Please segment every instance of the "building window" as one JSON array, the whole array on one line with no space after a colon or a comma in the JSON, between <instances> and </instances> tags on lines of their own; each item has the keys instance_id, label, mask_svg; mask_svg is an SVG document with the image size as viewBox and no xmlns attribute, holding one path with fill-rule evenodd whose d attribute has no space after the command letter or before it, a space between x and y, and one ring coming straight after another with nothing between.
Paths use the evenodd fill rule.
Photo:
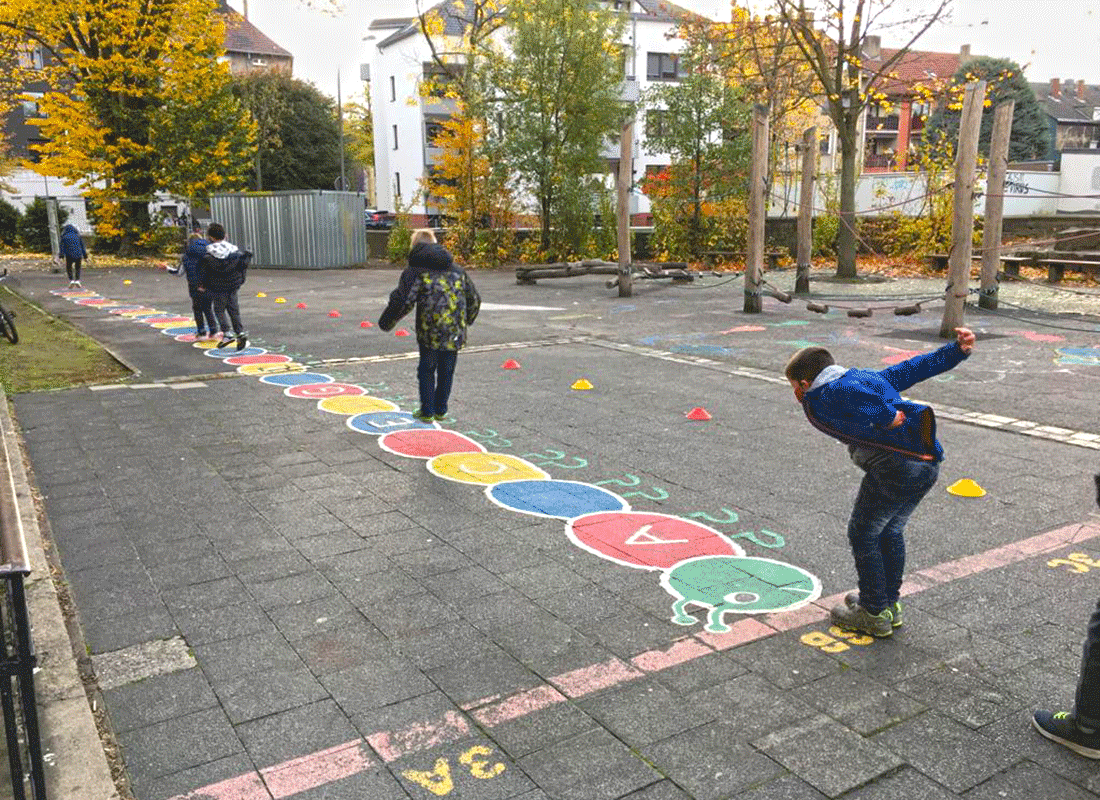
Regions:
<instances>
[{"instance_id":1,"label":"building window","mask_svg":"<svg viewBox=\"0 0 1100 800\"><path fill-rule=\"evenodd\" d=\"M829 155L831 152L831 134L827 134L822 136L819 142L820 154L823 155Z\"/></svg>"},{"instance_id":2,"label":"building window","mask_svg":"<svg viewBox=\"0 0 1100 800\"><path fill-rule=\"evenodd\" d=\"M393 149L396 150L398 149L398 127L395 123L392 127L393 137Z\"/></svg>"},{"instance_id":3,"label":"building window","mask_svg":"<svg viewBox=\"0 0 1100 800\"><path fill-rule=\"evenodd\" d=\"M438 141L445 131L445 127L441 122L433 120L427 120L425 123L425 138L426 144L430 147L438 147Z\"/></svg>"},{"instance_id":4,"label":"building window","mask_svg":"<svg viewBox=\"0 0 1100 800\"><path fill-rule=\"evenodd\" d=\"M39 100L43 97L43 93L39 92L25 92L24 97L21 101L21 106L24 119L40 118L47 116L41 111Z\"/></svg>"},{"instance_id":5,"label":"building window","mask_svg":"<svg viewBox=\"0 0 1100 800\"><path fill-rule=\"evenodd\" d=\"M396 97L395 76L390 76L389 79L390 90L391 98L391 102L395 101Z\"/></svg>"},{"instance_id":6,"label":"building window","mask_svg":"<svg viewBox=\"0 0 1100 800\"><path fill-rule=\"evenodd\" d=\"M647 78L651 80L678 80L686 74L677 54L648 52L647 57Z\"/></svg>"},{"instance_id":7,"label":"building window","mask_svg":"<svg viewBox=\"0 0 1100 800\"><path fill-rule=\"evenodd\" d=\"M650 109L646 111L645 120L645 130L646 138L651 139L659 138L665 135L665 131L668 113L666 110Z\"/></svg>"},{"instance_id":8,"label":"building window","mask_svg":"<svg viewBox=\"0 0 1100 800\"><path fill-rule=\"evenodd\" d=\"M42 48L37 46L32 46L20 51L18 58L19 66L24 69L30 69L39 70L43 69L44 63L44 58Z\"/></svg>"},{"instance_id":9,"label":"building window","mask_svg":"<svg viewBox=\"0 0 1100 800\"><path fill-rule=\"evenodd\" d=\"M648 164L645 169L645 174L646 178L650 179L654 178L670 167L666 164Z\"/></svg>"}]
</instances>

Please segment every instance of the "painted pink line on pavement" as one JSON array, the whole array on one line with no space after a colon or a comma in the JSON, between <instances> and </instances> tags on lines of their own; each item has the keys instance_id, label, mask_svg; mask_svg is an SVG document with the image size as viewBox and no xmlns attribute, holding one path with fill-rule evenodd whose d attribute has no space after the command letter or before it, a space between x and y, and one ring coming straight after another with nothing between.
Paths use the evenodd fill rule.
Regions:
<instances>
[{"instance_id":1,"label":"painted pink line on pavement","mask_svg":"<svg viewBox=\"0 0 1100 800\"><path fill-rule=\"evenodd\" d=\"M616 657L607 661L570 671L550 678L550 682L555 685L568 697L579 697L640 677L644 674Z\"/></svg>"},{"instance_id":2,"label":"painted pink line on pavement","mask_svg":"<svg viewBox=\"0 0 1100 800\"><path fill-rule=\"evenodd\" d=\"M185 794L170 798L170 800L272 800L271 796L258 773L251 772L204 787Z\"/></svg>"},{"instance_id":3,"label":"painted pink line on pavement","mask_svg":"<svg viewBox=\"0 0 1100 800\"><path fill-rule=\"evenodd\" d=\"M364 740L356 739L337 746L259 770L274 800L285 798L367 770L375 764L363 751Z\"/></svg>"},{"instance_id":4,"label":"painted pink line on pavement","mask_svg":"<svg viewBox=\"0 0 1100 800\"><path fill-rule=\"evenodd\" d=\"M695 659L714 651L709 646L694 638L687 638L676 642L666 650L651 650L638 655L631 659L631 664L645 672L655 672L675 666Z\"/></svg>"},{"instance_id":5,"label":"painted pink line on pavement","mask_svg":"<svg viewBox=\"0 0 1100 800\"><path fill-rule=\"evenodd\" d=\"M550 685L543 685L515 695L493 706L479 709L471 714L477 721L487 727L494 727L510 720L522 717L560 702L564 702L567 698Z\"/></svg>"},{"instance_id":6,"label":"painted pink line on pavement","mask_svg":"<svg viewBox=\"0 0 1100 800\"><path fill-rule=\"evenodd\" d=\"M695 637L719 652L744 644L773 635L778 631L774 628L766 625L752 617L747 617L731 625L729 632L723 633L699 632Z\"/></svg>"},{"instance_id":7,"label":"painted pink line on pavement","mask_svg":"<svg viewBox=\"0 0 1100 800\"><path fill-rule=\"evenodd\" d=\"M454 711L447 711L441 721L419 723L400 731L375 733L367 737L367 741L385 762L391 762L407 754L423 750L461 738L469 732L471 726L462 715Z\"/></svg>"},{"instance_id":8,"label":"painted pink line on pavement","mask_svg":"<svg viewBox=\"0 0 1100 800\"><path fill-rule=\"evenodd\" d=\"M797 628L820 621L828 616L828 611L819 605L812 603L788 613L776 613L765 615L762 619L764 623L780 632Z\"/></svg>"}]
</instances>

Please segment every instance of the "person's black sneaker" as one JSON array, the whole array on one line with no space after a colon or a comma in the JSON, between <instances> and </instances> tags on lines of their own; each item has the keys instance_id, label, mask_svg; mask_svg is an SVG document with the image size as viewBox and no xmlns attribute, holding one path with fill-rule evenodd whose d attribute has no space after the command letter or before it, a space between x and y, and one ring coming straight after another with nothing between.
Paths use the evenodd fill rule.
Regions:
<instances>
[{"instance_id":1,"label":"person's black sneaker","mask_svg":"<svg viewBox=\"0 0 1100 800\"><path fill-rule=\"evenodd\" d=\"M1069 712L1052 713L1046 710L1039 710L1033 714L1033 725L1040 734L1089 759L1100 759L1100 731L1086 732L1079 727L1074 716Z\"/></svg>"},{"instance_id":2,"label":"person's black sneaker","mask_svg":"<svg viewBox=\"0 0 1100 800\"><path fill-rule=\"evenodd\" d=\"M227 333L223 333L221 339L216 343L216 348L221 349L227 346L235 340Z\"/></svg>"},{"instance_id":3,"label":"person's black sneaker","mask_svg":"<svg viewBox=\"0 0 1100 800\"><path fill-rule=\"evenodd\" d=\"M241 332L236 335L236 350L239 351L243 350L247 345L248 340L246 332Z\"/></svg>"},{"instance_id":4,"label":"person's black sneaker","mask_svg":"<svg viewBox=\"0 0 1100 800\"><path fill-rule=\"evenodd\" d=\"M433 415L426 412L422 409L418 409L413 415L414 418L422 422L433 422Z\"/></svg>"}]
</instances>

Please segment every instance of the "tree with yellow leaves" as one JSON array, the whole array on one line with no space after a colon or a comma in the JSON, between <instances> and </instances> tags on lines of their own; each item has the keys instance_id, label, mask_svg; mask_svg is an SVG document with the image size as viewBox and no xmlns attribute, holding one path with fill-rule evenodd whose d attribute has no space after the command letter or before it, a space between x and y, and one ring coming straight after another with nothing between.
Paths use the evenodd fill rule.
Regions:
<instances>
[{"instance_id":1,"label":"tree with yellow leaves","mask_svg":"<svg viewBox=\"0 0 1100 800\"><path fill-rule=\"evenodd\" d=\"M837 277L855 277L857 241L855 213L855 188L857 176L857 155L860 151L859 124L864 110L869 104L886 100L879 86L920 37L947 11L951 0L934 0L925 11L906 13L904 23L898 25L908 43L885 58L871 60L865 55L867 40L873 29L888 28L881 21L901 11L902 0L774 0L778 17L789 29L795 45L820 84L828 112L837 130L841 154L839 205L840 224L837 239Z\"/></svg>"},{"instance_id":2,"label":"tree with yellow leaves","mask_svg":"<svg viewBox=\"0 0 1100 800\"><path fill-rule=\"evenodd\" d=\"M18 84L43 79L52 87L39 102L45 116L36 121L48 143L40 147L39 171L83 185L92 204L98 236L119 241L119 253L135 252L153 241L148 204L158 190L193 198L240 187L250 167L253 148L253 123L230 94L228 66L220 62L224 30L215 0L8 0L0 6L0 53L13 48L40 48L47 56L41 69L19 65Z\"/></svg>"}]
</instances>

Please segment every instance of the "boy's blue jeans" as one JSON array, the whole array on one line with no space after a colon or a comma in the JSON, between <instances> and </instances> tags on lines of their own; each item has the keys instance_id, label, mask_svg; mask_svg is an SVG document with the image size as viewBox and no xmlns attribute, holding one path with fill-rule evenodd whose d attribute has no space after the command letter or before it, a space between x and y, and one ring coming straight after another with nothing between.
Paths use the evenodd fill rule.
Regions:
<instances>
[{"instance_id":1,"label":"boy's blue jeans","mask_svg":"<svg viewBox=\"0 0 1100 800\"><path fill-rule=\"evenodd\" d=\"M865 471L848 526L848 535L855 562L861 606L871 614L877 614L898 600L905 564L904 528L912 512L937 480L939 469L938 463L917 461L885 451L858 449L852 452L852 460Z\"/></svg>"},{"instance_id":2,"label":"boy's blue jeans","mask_svg":"<svg viewBox=\"0 0 1100 800\"><path fill-rule=\"evenodd\" d=\"M420 356L417 373L419 382L420 410L428 416L441 416L447 413L449 397L451 392L458 351L454 350L438 350L419 345Z\"/></svg>"},{"instance_id":3,"label":"boy's blue jeans","mask_svg":"<svg viewBox=\"0 0 1100 800\"><path fill-rule=\"evenodd\" d=\"M1079 724L1100 730L1100 601L1097 606L1089 622L1087 636L1083 651L1082 663L1076 697L1074 713Z\"/></svg>"}]
</instances>

